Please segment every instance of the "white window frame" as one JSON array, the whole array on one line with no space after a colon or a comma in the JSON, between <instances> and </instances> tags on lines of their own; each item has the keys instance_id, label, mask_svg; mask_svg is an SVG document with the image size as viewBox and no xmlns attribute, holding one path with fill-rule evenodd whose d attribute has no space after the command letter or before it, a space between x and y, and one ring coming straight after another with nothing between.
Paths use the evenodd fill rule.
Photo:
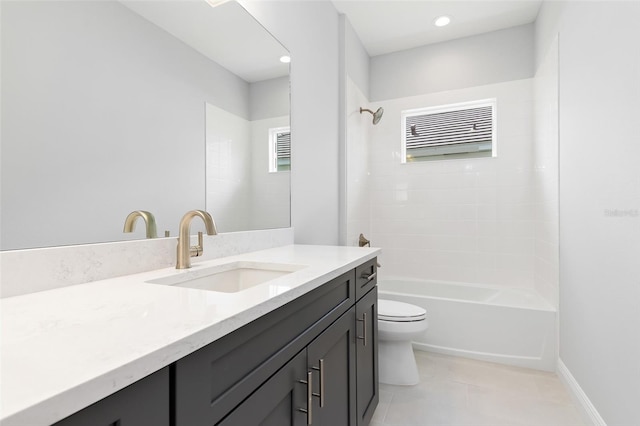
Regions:
<instances>
[{"instance_id":1,"label":"white window frame","mask_svg":"<svg viewBox=\"0 0 640 426\"><path fill-rule=\"evenodd\" d=\"M421 115L425 115L470 109L488 106L492 106L492 151L491 156L477 156L472 152L459 154L461 155L453 159L484 158L490 158L497 157L497 98L493 98L480 100L443 105L413 109L401 111L401 163L405 164L407 163L422 162L420 161L407 161L406 134L406 118ZM448 159L434 156L434 158L426 161L443 161Z\"/></svg>"},{"instance_id":2,"label":"white window frame","mask_svg":"<svg viewBox=\"0 0 640 426\"><path fill-rule=\"evenodd\" d=\"M278 171L278 167L277 160L278 160L277 153L277 138L279 134L290 132L290 125L285 127L269 128L269 165L268 167L269 173L276 173L289 172L287 171Z\"/></svg>"}]
</instances>

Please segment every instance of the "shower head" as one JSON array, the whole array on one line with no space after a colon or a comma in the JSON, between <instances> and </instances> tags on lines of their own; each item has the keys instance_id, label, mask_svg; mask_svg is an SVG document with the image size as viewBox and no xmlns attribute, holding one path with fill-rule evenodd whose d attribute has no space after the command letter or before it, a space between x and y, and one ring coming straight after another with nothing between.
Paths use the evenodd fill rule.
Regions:
<instances>
[{"instance_id":1,"label":"shower head","mask_svg":"<svg viewBox=\"0 0 640 426\"><path fill-rule=\"evenodd\" d=\"M382 107L378 108L375 112L369 109L363 108L361 106L360 111L361 114L364 110L372 114L373 116L373 124L376 125L381 119L383 115L384 111Z\"/></svg>"}]
</instances>

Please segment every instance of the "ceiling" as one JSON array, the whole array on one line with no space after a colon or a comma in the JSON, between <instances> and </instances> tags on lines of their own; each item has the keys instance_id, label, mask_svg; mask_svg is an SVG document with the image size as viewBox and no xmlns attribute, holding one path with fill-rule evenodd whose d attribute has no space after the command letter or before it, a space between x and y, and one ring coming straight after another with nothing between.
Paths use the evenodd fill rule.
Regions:
<instances>
[{"instance_id":1,"label":"ceiling","mask_svg":"<svg viewBox=\"0 0 640 426\"><path fill-rule=\"evenodd\" d=\"M288 54L287 50L267 31L239 4L235 2L220 3L214 7L205 0L187 1L157 1L119 0L122 4L222 66L248 82L254 82L288 75L289 66L280 62L278 58Z\"/></svg>"},{"instance_id":2,"label":"ceiling","mask_svg":"<svg viewBox=\"0 0 640 426\"><path fill-rule=\"evenodd\" d=\"M513 0L509 1L459 1L455 0L443 1L415 0L411 1L391 0L332 0L339 12L347 16L370 56L375 56L425 45L479 34L534 22L536 18L542 1ZM436 18L443 15L451 16L451 23L445 27L436 27L433 23Z\"/></svg>"}]
</instances>

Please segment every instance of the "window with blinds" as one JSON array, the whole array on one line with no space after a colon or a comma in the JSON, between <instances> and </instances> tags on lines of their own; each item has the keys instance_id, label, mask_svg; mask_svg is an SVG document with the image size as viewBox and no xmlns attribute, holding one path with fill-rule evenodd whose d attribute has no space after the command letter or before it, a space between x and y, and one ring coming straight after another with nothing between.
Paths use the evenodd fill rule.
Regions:
<instances>
[{"instance_id":1,"label":"window with blinds","mask_svg":"<svg viewBox=\"0 0 640 426\"><path fill-rule=\"evenodd\" d=\"M495 156L496 129L495 99L486 100L403 111L402 120L404 126L402 142L403 154L402 158L404 162L475 157L488 157Z\"/></svg>"},{"instance_id":2,"label":"window with blinds","mask_svg":"<svg viewBox=\"0 0 640 426\"><path fill-rule=\"evenodd\" d=\"M269 129L269 172L289 171L291 167L291 148L290 127L282 127Z\"/></svg>"}]
</instances>

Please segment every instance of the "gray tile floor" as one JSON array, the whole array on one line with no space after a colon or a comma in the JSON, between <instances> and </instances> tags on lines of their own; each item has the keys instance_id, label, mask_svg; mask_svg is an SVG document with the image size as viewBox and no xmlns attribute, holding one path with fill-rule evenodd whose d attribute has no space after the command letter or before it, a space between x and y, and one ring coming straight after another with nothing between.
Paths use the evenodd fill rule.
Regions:
<instances>
[{"instance_id":1,"label":"gray tile floor","mask_svg":"<svg viewBox=\"0 0 640 426\"><path fill-rule=\"evenodd\" d=\"M438 354L416 351L416 357L422 382L414 387L380 385L380 401L370 426L584 426L585 424L564 387L555 374Z\"/></svg>"}]
</instances>

